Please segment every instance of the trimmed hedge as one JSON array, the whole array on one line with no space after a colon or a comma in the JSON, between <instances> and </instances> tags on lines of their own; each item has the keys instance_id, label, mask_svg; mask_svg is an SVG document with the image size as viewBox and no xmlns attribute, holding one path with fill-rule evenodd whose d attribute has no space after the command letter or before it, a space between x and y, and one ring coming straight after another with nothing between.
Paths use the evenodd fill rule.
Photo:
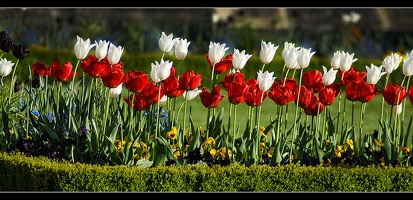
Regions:
<instances>
[{"instance_id":1,"label":"trimmed hedge","mask_svg":"<svg viewBox=\"0 0 413 200\"><path fill-rule=\"evenodd\" d=\"M154 168L145 168L118 166L103 166L77 163L73 164L66 161L57 161L42 157L27 157L19 153L13 154L2 152L0 157L0 191L110 191L135 191L146 192L150 191L167 192L185 192L204 191L211 192L228 191L233 192L237 191L276 192L364 192L413 191L413 168L409 167L380 167L376 166L362 167L341 166L337 167L317 167L301 166L294 164L276 166L258 165L247 167L235 164L228 166L208 166L204 164L196 165L190 165L182 167L162 166Z\"/></svg>"}]
</instances>

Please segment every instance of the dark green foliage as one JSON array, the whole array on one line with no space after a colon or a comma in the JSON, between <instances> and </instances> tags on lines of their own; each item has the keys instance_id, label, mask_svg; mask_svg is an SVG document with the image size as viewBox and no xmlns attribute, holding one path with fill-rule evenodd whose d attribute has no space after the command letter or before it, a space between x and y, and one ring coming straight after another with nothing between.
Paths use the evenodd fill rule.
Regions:
<instances>
[{"instance_id":1,"label":"dark green foliage","mask_svg":"<svg viewBox=\"0 0 413 200\"><path fill-rule=\"evenodd\" d=\"M193 192L197 191L218 192L226 191L230 192L245 191L268 192L370 192L413 191L413 186L409 181L413 179L413 167L380 167L376 166L360 167L341 166L333 167L314 166L310 167L293 164L274 166L263 165L243 166L235 164L223 167L216 165L209 167L205 165L189 165L182 167L162 166L150 168L145 168L118 166L101 166L81 163L71 164L65 161L56 161L43 157L27 157L21 154L9 154L2 152L0 156L0 191L107 191L111 192L118 191L135 191Z\"/></svg>"}]
</instances>

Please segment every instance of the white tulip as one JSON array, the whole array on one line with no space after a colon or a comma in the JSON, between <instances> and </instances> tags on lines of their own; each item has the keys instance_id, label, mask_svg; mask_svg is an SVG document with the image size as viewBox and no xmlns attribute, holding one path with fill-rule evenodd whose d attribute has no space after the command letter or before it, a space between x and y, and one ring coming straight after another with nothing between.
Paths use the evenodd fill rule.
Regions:
<instances>
[{"instance_id":1,"label":"white tulip","mask_svg":"<svg viewBox=\"0 0 413 200\"><path fill-rule=\"evenodd\" d=\"M332 68L329 68L331 69L327 71L326 67L324 66L322 66L324 72L322 80L323 85L327 86L332 84L335 80L336 76L338 70L336 70Z\"/></svg>"},{"instance_id":2,"label":"white tulip","mask_svg":"<svg viewBox=\"0 0 413 200\"><path fill-rule=\"evenodd\" d=\"M259 89L262 91L267 91L271 87L274 82L276 78L277 77L273 77L274 72L267 72L269 71L262 72L260 69L257 73L257 80L259 83Z\"/></svg>"},{"instance_id":3,"label":"white tulip","mask_svg":"<svg viewBox=\"0 0 413 200\"><path fill-rule=\"evenodd\" d=\"M232 59L232 63L233 67L237 70L241 70L246 64L246 63L248 60L252 55L253 54L245 54L245 50L244 50L241 52L240 53L238 49L234 49L233 57Z\"/></svg>"},{"instance_id":4,"label":"white tulip","mask_svg":"<svg viewBox=\"0 0 413 200\"><path fill-rule=\"evenodd\" d=\"M345 72L349 70L354 62L358 60L357 58L352 58L354 57L354 53L350 54L347 52L341 54L340 63L340 70L343 72Z\"/></svg>"},{"instance_id":5,"label":"white tulip","mask_svg":"<svg viewBox=\"0 0 413 200\"><path fill-rule=\"evenodd\" d=\"M300 48L297 52L297 62L299 66L301 69L306 68L309 66L310 61L311 57L315 54L315 52L311 52L311 48L305 49L307 48Z\"/></svg>"},{"instance_id":6,"label":"white tulip","mask_svg":"<svg viewBox=\"0 0 413 200\"><path fill-rule=\"evenodd\" d=\"M0 75L1 77L5 77L9 75L11 73L13 65L15 64L10 61L9 61L5 58L4 58L0 60Z\"/></svg>"},{"instance_id":7,"label":"white tulip","mask_svg":"<svg viewBox=\"0 0 413 200\"><path fill-rule=\"evenodd\" d=\"M340 61L341 57L344 52L342 51L338 51L334 52L334 54L331 60L330 64L333 69L339 69L340 67Z\"/></svg>"},{"instance_id":8,"label":"white tulip","mask_svg":"<svg viewBox=\"0 0 413 200\"><path fill-rule=\"evenodd\" d=\"M398 68L399 65L402 60L402 56L401 56L396 53L393 53L389 55L385 57L386 58L382 61L382 65L386 74L389 74Z\"/></svg>"},{"instance_id":9,"label":"white tulip","mask_svg":"<svg viewBox=\"0 0 413 200\"><path fill-rule=\"evenodd\" d=\"M379 67L373 64L371 64L371 67L366 66L367 73L366 74L367 79L367 83L372 84L376 84L378 82L382 75L386 74L386 72L382 72L382 66Z\"/></svg>"},{"instance_id":10,"label":"white tulip","mask_svg":"<svg viewBox=\"0 0 413 200\"><path fill-rule=\"evenodd\" d=\"M83 40L81 37L77 36L77 41L75 45L74 46L74 51L77 58L77 59L81 60L85 58L88 54L90 50L91 49L97 45L95 44L90 44L90 39L88 38L87 40Z\"/></svg>"},{"instance_id":11,"label":"white tulip","mask_svg":"<svg viewBox=\"0 0 413 200\"><path fill-rule=\"evenodd\" d=\"M186 39L176 38L175 40L174 38L175 46L175 55L178 60L182 60L185 59L188 53L188 48L191 42Z\"/></svg>"},{"instance_id":12,"label":"white tulip","mask_svg":"<svg viewBox=\"0 0 413 200\"><path fill-rule=\"evenodd\" d=\"M261 41L261 48L259 53L259 57L261 61L263 64L267 64L271 62L272 61L279 46L276 46L270 42L266 43L263 41Z\"/></svg>"},{"instance_id":13,"label":"white tulip","mask_svg":"<svg viewBox=\"0 0 413 200\"><path fill-rule=\"evenodd\" d=\"M120 45L117 47L111 43L109 47L108 54L108 60L110 64L114 64L118 63L122 54L124 50L125 49L121 46Z\"/></svg>"},{"instance_id":14,"label":"white tulip","mask_svg":"<svg viewBox=\"0 0 413 200\"><path fill-rule=\"evenodd\" d=\"M209 47L208 55L210 59L210 61L214 64L215 64L221 61L221 60L225 54L225 51L229 49L229 47L225 47L226 44L214 43L211 40Z\"/></svg>"},{"instance_id":15,"label":"white tulip","mask_svg":"<svg viewBox=\"0 0 413 200\"><path fill-rule=\"evenodd\" d=\"M201 90L200 90L197 88L196 88L193 90L185 91L183 94L184 99L188 100L192 100L193 99L197 96L203 91Z\"/></svg>"},{"instance_id":16,"label":"white tulip","mask_svg":"<svg viewBox=\"0 0 413 200\"><path fill-rule=\"evenodd\" d=\"M96 58L99 60L103 59L107 54L108 50L108 47L110 42L109 42L105 40L99 40L99 42L95 41L96 46L95 53Z\"/></svg>"},{"instance_id":17,"label":"white tulip","mask_svg":"<svg viewBox=\"0 0 413 200\"><path fill-rule=\"evenodd\" d=\"M404 61L402 70L404 75L409 77L413 75L413 57L409 57L411 56L407 57L406 58Z\"/></svg>"},{"instance_id":18,"label":"white tulip","mask_svg":"<svg viewBox=\"0 0 413 200\"><path fill-rule=\"evenodd\" d=\"M110 88L110 98L116 98L121 94L122 90L123 83L122 85L122 83L115 88Z\"/></svg>"},{"instance_id":19,"label":"white tulip","mask_svg":"<svg viewBox=\"0 0 413 200\"><path fill-rule=\"evenodd\" d=\"M158 42L158 45L160 49L163 53L167 53L171 51L174 45L173 39L173 35L172 33L167 36L164 31L163 33L162 31L161 36Z\"/></svg>"}]
</instances>

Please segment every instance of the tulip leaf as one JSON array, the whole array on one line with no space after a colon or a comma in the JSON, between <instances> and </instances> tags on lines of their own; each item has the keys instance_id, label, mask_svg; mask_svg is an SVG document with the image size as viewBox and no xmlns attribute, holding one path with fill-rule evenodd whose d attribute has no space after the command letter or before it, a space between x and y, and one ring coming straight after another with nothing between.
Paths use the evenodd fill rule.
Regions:
<instances>
[{"instance_id":1,"label":"tulip leaf","mask_svg":"<svg viewBox=\"0 0 413 200\"><path fill-rule=\"evenodd\" d=\"M43 131L47 132L47 133L50 137L53 142L57 142L59 139L58 135L52 130L47 126L43 123L39 122L36 124L38 124L40 129Z\"/></svg>"}]
</instances>

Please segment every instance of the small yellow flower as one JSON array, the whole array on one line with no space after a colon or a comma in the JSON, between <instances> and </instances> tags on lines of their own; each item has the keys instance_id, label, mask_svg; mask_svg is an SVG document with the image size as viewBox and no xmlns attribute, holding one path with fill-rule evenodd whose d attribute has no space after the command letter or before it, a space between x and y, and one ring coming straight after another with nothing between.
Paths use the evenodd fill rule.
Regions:
<instances>
[{"instance_id":1,"label":"small yellow flower","mask_svg":"<svg viewBox=\"0 0 413 200\"><path fill-rule=\"evenodd\" d=\"M271 158L275 150L275 147L271 147L268 151L267 154L268 152L268 157L270 157Z\"/></svg>"},{"instance_id":2,"label":"small yellow flower","mask_svg":"<svg viewBox=\"0 0 413 200\"><path fill-rule=\"evenodd\" d=\"M177 136L177 131L176 127L172 127L172 130L167 132L167 137L170 139L175 140Z\"/></svg>"},{"instance_id":3,"label":"small yellow flower","mask_svg":"<svg viewBox=\"0 0 413 200\"><path fill-rule=\"evenodd\" d=\"M331 144L331 141L327 139L325 142L327 146L328 145Z\"/></svg>"},{"instance_id":4,"label":"small yellow flower","mask_svg":"<svg viewBox=\"0 0 413 200\"><path fill-rule=\"evenodd\" d=\"M175 151L173 154L175 158L179 158L180 156L180 151Z\"/></svg>"},{"instance_id":5,"label":"small yellow flower","mask_svg":"<svg viewBox=\"0 0 413 200\"><path fill-rule=\"evenodd\" d=\"M349 147L353 150L354 150L354 147L352 139L346 139L346 144L350 146Z\"/></svg>"},{"instance_id":6,"label":"small yellow flower","mask_svg":"<svg viewBox=\"0 0 413 200\"><path fill-rule=\"evenodd\" d=\"M378 147L379 151L381 149L382 143L382 142L377 139L375 139L375 142Z\"/></svg>"},{"instance_id":7,"label":"small yellow flower","mask_svg":"<svg viewBox=\"0 0 413 200\"><path fill-rule=\"evenodd\" d=\"M264 137L267 137L267 134L266 136L264 132L265 128L264 126L260 126L259 131L260 129L260 135Z\"/></svg>"},{"instance_id":8,"label":"small yellow flower","mask_svg":"<svg viewBox=\"0 0 413 200\"><path fill-rule=\"evenodd\" d=\"M210 137L208 139L203 142L202 146L204 147L208 145L215 145L215 141L214 138Z\"/></svg>"},{"instance_id":9,"label":"small yellow flower","mask_svg":"<svg viewBox=\"0 0 413 200\"><path fill-rule=\"evenodd\" d=\"M410 148L408 147L401 146L399 147L400 151L405 151L406 153L410 153Z\"/></svg>"},{"instance_id":10,"label":"small yellow flower","mask_svg":"<svg viewBox=\"0 0 413 200\"><path fill-rule=\"evenodd\" d=\"M212 149L209 151L212 156L216 157L217 152L216 149Z\"/></svg>"},{"instance_id":11,"label":"small yellow flower","mask_svg":"<svg viewBox=\"0 0 413 200\"><path fill-rule=\"evenodd\" d=\"M340 158L341 157L341 153L344 152L342 145L340 145L340 147L339 145L335 151L336 156Z\"/></svg>"}]
</instances>

